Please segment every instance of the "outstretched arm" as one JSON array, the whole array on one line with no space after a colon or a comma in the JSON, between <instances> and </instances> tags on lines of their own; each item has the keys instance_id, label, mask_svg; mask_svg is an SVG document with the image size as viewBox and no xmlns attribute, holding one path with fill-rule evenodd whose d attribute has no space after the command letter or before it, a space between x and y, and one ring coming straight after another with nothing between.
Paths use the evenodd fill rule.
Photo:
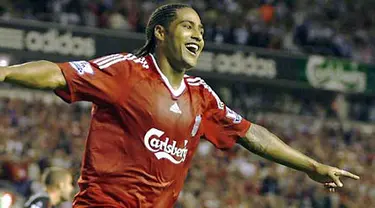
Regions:
<instances>
[{"instance_id":1,"label":"outstretched arm","mask_svg":"<svg viewBox=\"0 0 375 208\"><path fill-rule=\"evenodd\" d=\"M34 62L30 62L18 65L15 65L7 67L0 67L0 81L5 82L18 84L23 86L31 88L44 89L53 89L62 88L66 86L65 79L58 65L52 62L46 61L36 61Z\"/></svg>"},{"instance_id":2,"label":"outstretched arm","mask_svg":"<svg viewBox=\"0 0 375 208\"><path fill-rule=\"evenodd\" d=\"M359 177L346 171L337 168L322 164L294 149L289 146L282 141L275 135L270 132L265 128L256 124L252 124L247 132L245 137L238 140L237 142L250 151L272 161L279 163L291 168L307 173L311 179L324 184L328 188L340 187L344 185L342 183L339 179L340 176L343 176L355 179L359 179Z\"/></svg>"}]
</instances>

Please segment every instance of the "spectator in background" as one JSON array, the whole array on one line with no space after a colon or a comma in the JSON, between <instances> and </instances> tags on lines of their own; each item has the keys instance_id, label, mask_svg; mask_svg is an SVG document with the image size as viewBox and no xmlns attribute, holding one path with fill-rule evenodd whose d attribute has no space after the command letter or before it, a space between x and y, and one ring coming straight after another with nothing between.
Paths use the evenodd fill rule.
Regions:
<instances>
[{"instance_id":1,"label":"spectator in background","mask_svg":"<svg viewBox=\"0 0 375 208\"><path fill-rule=\"evenodd\" d=\"M286 22L285 26L286 32L283 37L281 48L284 50L286 50L291 53L296 53L301 54L302 52L300 48L300 47L297 46L294 40L294 35L293 31L295 30L294 26L293 21L290 17Z\"/></svg>"},{"instance_id":2,"label":"spectator in background","mask_svg":"<svg viewBox=\"0 0 375 208\"><path fill-rule=\"evenodd\" d=\"M125 5L121 5L119 8L115 8L110 11L108 21L110 30L111 29L120 29L124 31L129 31L133 30L133 27L130 22L130 18L129 17L127 7L126 9Z\"/></svg>"},{"instance_id":3,"label":"spectator in background","mask_svg":"<svg viewBox=\"0 0 375 208\"><path fill-rule=\"evenodd\" d=\"M266 24L267 24L271 23L274 18L275 13L275 9L272 4L273 2L273 0L264 0L264 4L260 6L259 10L261 17Z\"/></svg>"},{"instance_id":4,"label":"spectator in background","mask_svg":"<svg viewBox=\"0 0 375 208\"><path fill-rule=\"evenodd\" d=\"M249 43L247 43L251 46L266 48L269 46L270 40L268 29L264 22L260 21L259 22L252 24L250 31L250 36Z\"/></svg>"},{"instance_id":5,"label":"spectator in background","mask_svg":"<svg viewBox=\"0 0 375 208\"><path fill-rule=\"evenodd\" d=\"M233 31L233 42L234 44L243 45L247 45L247 44L249 40L249 35L250 37L248 26L246 22L244 21L236 21L236 25Z\"/></svg>"},{"instance_id":6,"label":"spectator in background","mask_svg":"<svg viewBox=\"0 0 375 208\"><path fill-rule=\"evenodd\" d=\"M260 192L261 194L266 195L270 195L268 194L274 195L278 195L280 194L280 190L277 178L277 174L275 168L269 167L271 168L266 168L267 173L265 177L262 182L262 186Z\"/></svg>"},{"instance_id":7,"label":"spectator in background","mask_svg":"<svg viewBox=\"0 0 375 208\"><path fill-rule=\"evenodd\" d=\"M12 6L13 6L11 2L8 0L4 0L0 2L0 18L9 18L10 13L12 10Z\"/></svg>"},{"instance_id":8,"label":"spectator in background","mask_svg":"<svg viewBox=\"0 0 375 208\"><path fill-rule=\"evenodd\" d=\"M333 54L336 56L347 58L353 57L352 56L352 45L350 39L349 34L345 33L338 33L333 37L332 41L333 47Z\"/></svg>"},{"instance_id":9,"label":"spectator in background","mask_svg":"<svg viewBox=\"0 0 375 208\"><path fill-rule=\"evenodd\" d=\"M205 29L204 38L208 41L214 42L213 41L215 33L215 27L216 23L218 20L218 16L219 16L216 10L210 9L212 10L208 10L202 14L202 21L203 21L205 25Z\"/></svg>"},{"instance_id":10,"label":"spectator in background","mask_svg":"<svg viewBox=\"0 0 375 208\"><path fill-rule=\"evenodd\" d=\"M60 1L62 5L61 6L59 22L64 25L79 25L83 23L82 21L83 7L80 0L64 0L62 1L58 0L56 1Z\"/></svg>"},{"instance_id":11,"label":"spectator in background","mask_svg":"<svg viewBox=\"0 0 375 208\"><path fill-rule=\"evenodd\" d=\"M51 9L51 5L53 2L53 0L28 0L30 1L25 1L19 2L18 6L23 7L24 10L27 11L26 14L28 13L28 18L33 19L35 19L43 21L52 21L52 15L53 13Z\"/></svg>"},{"instance_id":12,"label":"spectator in background","mask_svg":"<svg viewBox=\"0 0 375 208\"><path fill-rule=\"evenodd\" d=\"M96 4L97 26L99 27L102 28L108 28L109 26L109 19L110 11L113 9L111 1L101 0Z\"/></svg>"},{"instance_id":13,"label":"spectator in background","mask_svg":"<svg viewBox=\"0 0 375 208\"><path fill-rule=\"evenodd\" d=\"M70 172L64 169L55 167L51 167L46 170L43 174L42 178L42 182L44 189L39 191L39 192L29 198L25 204L25 208L54 208L58 205L65 201L70 199L73 189L73 185L72 187L73 180Z\"/></svg>"},{"instance_id":14,"label":"spectator in background","mask_svg":"<svg viewBox=\"0 0 375 208\"><path fill-rule=\"evenodd\" d=\"M230 19L224 16L219 16L219 18L215 25L214 29L213 37L212 39L214 43L219 44L226 43L230 43L232 42L231 31L231 24Z\"/></svg>"},{"instance_id":15,"label":"spectator in background","mask_svg":"<svg viewBox=\"0 0 375 208\"><path fill-rule=\"evenodd\" d=\"M10 160L3 161L3 167L2 165L3 171L3 176L2 178L11 182L15 188L16 191L20 194L25 195L23 196L28 196L32 193L30 187L32 182L28 177L28 162L26 161L14 160L8 159Z\"/></svg>"},{"instance_id":16,"label":"spectator in background","mask_svg":"<svg viewBox=\"0 0 375 208\"><path fill-rule=\"evenodd\" d=\"M353 39L353 53L352 58L356 61L361 61L367 64L374 63L374 47L372 46L370 38L363 28L356 31L356 32Z\"/></svg>"},{"instance_id":17,"label":"spectator in background","mask_svg":"<svg viewBox=\"0 0 375 208\"><path fill-rule=\"evenodd\" d=\"M273 24L269 26L268 33L270 40L269 44L267 48L277 50L282 49L282 46L283 38L285 35L285 28L282 27L280 22L277 22L279 21L275 19Z\"/></svg>"}]
</instances>

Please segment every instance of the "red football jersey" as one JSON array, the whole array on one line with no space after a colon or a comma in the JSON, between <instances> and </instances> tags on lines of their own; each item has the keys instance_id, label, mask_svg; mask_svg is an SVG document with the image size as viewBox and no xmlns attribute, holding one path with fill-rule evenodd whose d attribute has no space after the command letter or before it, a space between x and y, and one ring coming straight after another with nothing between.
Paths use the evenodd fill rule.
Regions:
<instances>
[{"instance_id":1,"label":"red football jersey","mask_svg":"<svg viewBox=\"0 0 375 208\"><path fill-rule=\"evenodd\" d=\"M68 90L55 90L56 94L69 103L83 100L93 102L92 118L82 165L81 174L79 181L80 191L76 196L74 202L74 207L141 207L164 208L173 207L181 190L193 156L201 138L207 139L218 148L223 149L231 148L239 137L243 137L250 126L250 123L224 105L210 87L199 77L185 76L178 89L172 88L168 80L162 73L152 55L140 58L127 53L110 55L89 61L78 61L59 64L67 82Z\"/></svg>"}]
</instances>

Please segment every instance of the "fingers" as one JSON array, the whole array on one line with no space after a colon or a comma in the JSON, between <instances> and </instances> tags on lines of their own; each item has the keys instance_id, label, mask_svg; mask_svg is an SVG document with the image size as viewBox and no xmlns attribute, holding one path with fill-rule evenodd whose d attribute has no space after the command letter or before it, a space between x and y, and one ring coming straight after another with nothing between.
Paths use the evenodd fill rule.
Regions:
<instances>
[{"instance_id":1,"label":"fingers","mask_svg":"<svg viewBox=\"0 0 375 208\"><path fill-rule=\"evenodd\" d=\"M329 175L333 181L334 182L330 182L324 183L324 185L329 191L330 192L335 192L336 188L341 187L343 187L343 183L341 182L339 177L342 176L343 176L357 180L361 177L344 170L336 170L338 171L331 172Z\"/></svg>"},{"instance_id":2,"label":"fingers","mask_svg":"<svg viewBox=\"0 0 375 208\"><path fill-rule=\"evenodd\" d=\"M341 181L339 179L338 175L335 173L331 173L329 174L331 178L338 187L343 187L343 185Z\"/></svg>"},{"instance_id":3,"label":"fingers","mask_svg":"<svg viewBox=\"0 0 375 208\"><path fill-rule=\"evenodd\" d=\"M340 170L340 171L334 174L337 176L343 176L357 180L361 178L360 177L356 175L344 170Z\"/></svg>"},{"instance_id":4,"label":"fingers","mask_svg":"<svg viewBox=\"0 0 375 208\"><path fill-rule=\"evenodd\" d=\"M327 188L329 192L335 192L337 187L337 185L333 182L327 182L329 183L324 183L325 188Z\"/></svg>"},{"instance_id":5,"label":"fingers","mask_svg":"<svg viewBox=\"0 0 375 208\"><path fill-rule=\"evenodd\" d=\"M329 188L329 192L335 192L335 188Z\"/></svg>"},{"instance_id":6,"label":"fingers","mask_svg":"<svg viewBox=\"0 0 375 208\"><path fill-rule=\"evenodd\" d=\"M324 186L327 188L337 188L338 187L334 182L330 182L328 183L324 183Z\"/></svg>"}]
</instances>

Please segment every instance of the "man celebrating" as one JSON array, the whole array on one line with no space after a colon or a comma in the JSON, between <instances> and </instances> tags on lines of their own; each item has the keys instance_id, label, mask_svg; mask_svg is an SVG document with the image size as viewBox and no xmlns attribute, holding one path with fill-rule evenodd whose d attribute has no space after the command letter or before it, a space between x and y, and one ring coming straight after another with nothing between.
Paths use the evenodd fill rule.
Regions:
<instances>
[{"instance_id":1,"label":"man celebrating","mask_svg":"<svg viewBox=\"0 0 375 208\"><path fill-rule=\"evenodd\" d=\"M343 186L339 178L343 176L358 179L359 177L340 169L322 164L289 147L273 134L257 124L252 124L228 108L201 78L188 76L184 73L195 66L204 45L203 35L204 31L199 15L190 6L182 4L168 4L158 8L151 16L146 29L147 42L136 54L126 53L113 54L88 61L76 61L64 63L54 63L47 61L38 61L7 67L0 69L0 80L35 88L51 89L66 102L89 101L93 102L92 119L82 164L81 176L79 180L80 192L75 196L74 207L141 207L164 208L173 207L181 190L193 156L201 138L206 139L220 149L229 149L237 142L250 151L271 160L306 173L309 177L331 189Z\"/></svg>"},{"instance_id":2,"label":"man celebrating","mask_svg":"<svg viewBox=\"0 0 375 208\"><path fill-rule=\"evenodd\" d=\"M25 204L24 208L51 208L55 207L63 201L65 201L71 198L71 194L73 190L72 182L73 182L71 174L67 170L60 168L56 167L52 167L45 170L42 176L42 183L45 189L42 191L33 195L29 198Z\"/></svg>"}]
</instances>

